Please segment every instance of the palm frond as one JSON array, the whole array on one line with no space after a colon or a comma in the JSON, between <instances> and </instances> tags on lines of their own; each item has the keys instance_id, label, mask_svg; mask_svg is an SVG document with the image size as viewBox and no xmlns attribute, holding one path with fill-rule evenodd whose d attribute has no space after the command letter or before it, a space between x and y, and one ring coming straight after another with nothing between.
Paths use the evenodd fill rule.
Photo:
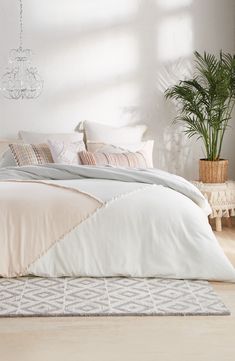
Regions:
<instances>
[{"instance_id":1,"label":"palm frond","mask_svg":"<svg viewBox=\"0 0 235 361\"><path fill-rule=\"evenodd\" d=\"M195 61L195 74L192 79L184 80L165 91L165 98L174 100L180 107L180 114L174 119L183 123L185 127L185 132L189 138L197 135L197 140L202 139L205 147L207 158L213 160L219 158L222 146L223 139L225 131L231 118L231 113L235 103L235 55L220 52L219 56L205 52L201 55L198 51L194 51Z\"/></svg>"}]
</instances>

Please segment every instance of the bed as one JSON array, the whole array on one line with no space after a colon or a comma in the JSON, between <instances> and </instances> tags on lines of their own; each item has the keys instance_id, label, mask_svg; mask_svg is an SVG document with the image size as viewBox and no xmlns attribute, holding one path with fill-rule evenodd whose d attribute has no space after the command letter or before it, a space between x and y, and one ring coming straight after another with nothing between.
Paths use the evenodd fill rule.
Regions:
<instances>
[{"instance_id":1,"label":"bed","mask_svg":"<svg viewBox=\"0 0 235 361\"><path fill-rule=\"evenodd\" d=\"M223 252L216 239L208 222L208 215L211 210L205 198L195 186L183 178L152 167L152 159L153 141L142 141L146 126L141 125L117 128L85 121L85 143L83 133L49 134L20 131L20 140L0 141L0 151L7 149L0 161L0 277L16 277L30 275L45 277L81 276L98 277L126 276L135 277L154 277L184 279L200 279L226 281L235 281L235 270Z\"/></svg>"}]
</instances>

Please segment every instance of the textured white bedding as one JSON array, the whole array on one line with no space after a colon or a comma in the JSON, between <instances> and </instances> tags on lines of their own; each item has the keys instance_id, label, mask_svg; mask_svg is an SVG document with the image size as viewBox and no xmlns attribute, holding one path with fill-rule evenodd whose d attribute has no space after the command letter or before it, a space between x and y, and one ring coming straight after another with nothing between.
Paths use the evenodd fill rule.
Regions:
<instances>
[{"instance_id":1,"label":"textured white bedding","mask_svg":"<svg viewBox=\"0 0 235 361\"><path fill-rule=\"evenodd\" d=\"M42 167L23 167L19 170L13 168L0 172L0 179L41 179L48 184L64 187L69 191L81 191L92 195L103 202L103 205L71 231L55 243L32 264L28 268L28 274L57 277L62 276L116 276L155 277L235 281L235 272L233 267L225 256L212 231L207 218L209 207L202 195L190 183L183 179L167 173L156 170L149 171L116 169L99 167L82 167L49 165Z\"/></svg>"},{"instance_id":2,"label":"textured white bedding","mask_svg":"<svg viewBox=\"0 0 235 361\"><path fill-rule=\"evenodd\" d=\"M41 276L98 276L116 276L155 277L224 280L233 280L234 271L220 248L208 223L207 217L198 206L185 196L171 189L155 185L141 185L137 183L128 183L112 181L98 181L89 180L88 186L82 181L77 181L77 187L93 194L107 202L105 207L101 208L72 232L66 236L28 269L30 273Z\"/></svg>"}]
</instances>

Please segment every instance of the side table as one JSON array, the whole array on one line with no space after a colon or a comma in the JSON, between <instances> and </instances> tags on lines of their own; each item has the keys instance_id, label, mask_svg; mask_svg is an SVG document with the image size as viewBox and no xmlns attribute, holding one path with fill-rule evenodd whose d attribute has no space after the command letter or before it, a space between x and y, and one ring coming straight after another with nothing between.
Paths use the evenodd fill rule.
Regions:
<instances>
[{"instance_id":1,"label":"side table","mask_svg":"<svg viewBox=\"0 0 235 361\"><path fill-rule=\"evenodd\" d=\"M224 183L204 183L197 181L191 182L198 188L208 201L212 209L212 214L208 217L212 218L210 219L215 218L216 226L216 231L222 231L222 217L227 217L235 216L235 181L228 181Z\"/></svg>"}]
</instances>

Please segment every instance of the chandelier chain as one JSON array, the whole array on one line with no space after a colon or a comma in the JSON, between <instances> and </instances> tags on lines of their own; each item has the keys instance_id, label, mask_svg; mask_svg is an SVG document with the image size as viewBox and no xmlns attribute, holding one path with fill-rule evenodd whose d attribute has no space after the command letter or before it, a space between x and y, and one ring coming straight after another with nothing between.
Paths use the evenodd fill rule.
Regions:
<instances>
[{"instance_id":1,"label":"chandelier chain","mask_svg":"<svg viewBox=\"0 0 235 361\"><path fill-rule=\"evenodd\" d=\"M20 27L19 42L19 48L22 49L23 43L23 7L22 0L19 0L20 6Z\"/></svg>"}]
</instances>

